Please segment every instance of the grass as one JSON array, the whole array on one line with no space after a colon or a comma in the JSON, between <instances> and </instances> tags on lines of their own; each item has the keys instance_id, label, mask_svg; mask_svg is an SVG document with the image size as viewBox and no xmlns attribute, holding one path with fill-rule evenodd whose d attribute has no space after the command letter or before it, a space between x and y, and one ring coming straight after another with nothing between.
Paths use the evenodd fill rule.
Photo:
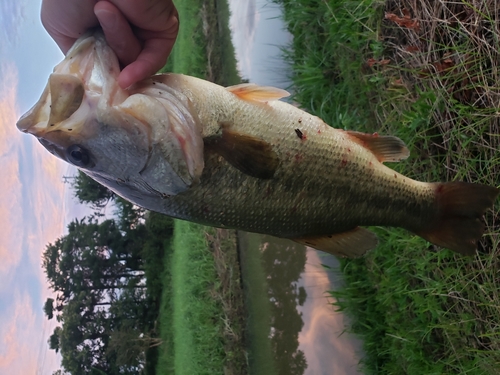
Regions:
<instances>
[{"instance_id":1,"label":"grass","mask_svg":"<svg viewBox=\"0 0 500 375\"><path fill-rule=\"evenodd\" d=\"M253 375L265 374L272 375L277 373L276 362L273 349L270 338L270 329L272 321L272 314L269 301L269 288L266 278L266 273L262 265L262 254L259 250L259 244L253 242L256 238L246 233L239 232L238 237L238 244L240 248L241 266L242 277L245 290L245 306L247 307L246 316L246 327L247 337L246 344L248 352L250 373Z\"/></svg>"},{"instance_id":2,"label":"grass","mask_svg":"<svg viewBox=\"0 0 500 375\"><path fill-rule=\"evenodd\" d=\"M500 56L498 6L495 1L470 2L398 1L278 0L285 8L285 19L295 39L286 54L293 67L294 100L335 127L392 134L404 139L411 151L410 159L392 166L399 171L413 178L425 181L461 180L498 186L499 167L498 64ZM402 230L375 228L382 244L363 259L342 261L342 269L346 279L346 288L331 293L338 298L337 307L346 311L354 318L351 330L364 337L366 354L362 370L368 374L497 374L500 366L500 297L498 205L485 216L486 234L479 244L480 254L467 259L446 250L441 250Z\"/></svg>"},{"instance_id":3,"label":"grass","mask_svg":"<svg viewBox=\"0 0 500 375\"><path fill-rule=\"evenodd\" d=\"M243 329L243 303L236 249L236 233L232 231L210 228L182 221L175 221L172 258L166 260L165 267L167 271L164 279L160 323L160 330L163 343L160 347L159 361L156 370L157 374L245 374L247 367L242 335Z\"/></svg>"},{"instance_id":4,"label":"grass","mask_svg":"<svg viewBox=\"0 0 500 375\"><path fill-rule=\"evenodd\" d=\"M229 27L229 8L227 0L179 0L175 2L181 22L178 36L169 60L161 72L168 72L179 73L199 77L224 86L234 85L241 82L236 66L236 60Z\"/></svg>"},{"instance_id":5,"label":"grass","mask_svg":"<svg viewBox=\"0 0 500 375\"><path fill-rule=\"evenodd\" d=\"M248 371L244 341L243 300L238 261L235 232L205 227L181 221L175 221L172 257L165 257L163 285L159 320L162 345L158 346L159 355L156 374L182 374L197 375L206 374L245 375ZM179 34L171 56L162 71L186 74L209 80L222 85L232 85L242 82L237 72L233 46L230 38L228 5L226 0L180 0L175 2L181 21Z\"/></svg>"}]
</instances>

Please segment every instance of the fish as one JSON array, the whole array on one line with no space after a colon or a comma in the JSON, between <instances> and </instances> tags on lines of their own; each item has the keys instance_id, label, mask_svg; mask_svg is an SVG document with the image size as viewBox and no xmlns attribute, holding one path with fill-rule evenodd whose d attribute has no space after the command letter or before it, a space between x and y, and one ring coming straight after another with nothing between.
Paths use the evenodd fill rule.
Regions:
<instances>
[{"instance_id":1,"label":"fish","mask_svg":"<svg viewBox=\"0 0 500 375\"><path fill-rule=\"evenodd\" d=\"M340 257L359 257L378 246L377 236L367 226L401 227L435 245L466 255L474 255L484 231L483 216L494 203L499 193L497 187L464 182L420 182L400 174L383 163L405 160L410 153L404 142L395 136L364 133L333 128L320 119L282 100L289 93L281 89L248 83L225 87L194 77L178 74L156 74L124 90L117 83L121 65L100 31L92 31L77 40L62 62L56 66L40 99L17 123L18 130L34 135L50 153L72 165L133 204L177 218L215 227L236 229L287 238Z\"/></svg>"}]
</instances>

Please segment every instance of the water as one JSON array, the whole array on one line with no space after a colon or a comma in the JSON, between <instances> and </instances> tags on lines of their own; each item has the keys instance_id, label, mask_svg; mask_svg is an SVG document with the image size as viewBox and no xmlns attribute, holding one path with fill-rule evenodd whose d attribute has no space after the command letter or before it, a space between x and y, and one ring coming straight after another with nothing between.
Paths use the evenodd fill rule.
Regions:
<instances>
[{"instance_id":1,"label":"water","mask_svg":"<svg viewBox=\"0 0 500 375\"><path fill-rule=\"evenodd\" d=\"M357 369L362 344L356 337L344 332L347 323L344 314L335 311L328 291L337 288L343 282L337 270L338 262L334 257L286 240L258 234L239 232L240 256L247 312L247 333L249 358L251 374L316 375L351 375L360 374ZM326 264L331 268L327 270L322 264Z\"/></svg>"},{"instance_id":2,"label":"water","mask_svg":"<svg viewBox=\"0 0 500 375\"><path fill-rule=\"evenodd\" d=\"M361 342L356 337L344 332L347 323L345 315L334 311L328 291L339 287L342 282L336 258L289 241L268 236L239 232L240 255L247 310L247 335L251 375L300 375L348 375L361 374L356 370L361 351ZM281 18L282 11L280 7L269 0L229 0L232 16L230 21L239 69L244 78L258 84L275 86L294 91L289 79L290 68L282 57L282 48L287 47L293 40ZM331 266L330 271L323 267L322 263Z\"/></svg>"},{"instance_id":3,"label":"water","mask_svg":"<svg viewBox=\"0 0 500 375\"><path fill-rule=\"evenodd\" d=\"M282 57L282 48L288 46L292 40L292 35L286 31L286 27L281 18L282 11L280 7L268 0L229 0L231 12L230 26L233 33L233 41L238 61L238 68L243 77L253 82L261 85L274 86L285 89L289 88L291 83L289 79L289 67Z\"/></svg>"}]
</instances>

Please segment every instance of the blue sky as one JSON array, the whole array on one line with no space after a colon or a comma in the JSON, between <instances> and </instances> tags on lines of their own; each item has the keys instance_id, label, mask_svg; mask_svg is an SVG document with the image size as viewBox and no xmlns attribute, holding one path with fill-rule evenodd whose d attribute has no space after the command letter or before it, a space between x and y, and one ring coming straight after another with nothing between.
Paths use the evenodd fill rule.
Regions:
<instances>
[{"instance_id":1,"label":"blue sky","mask_svg":"<svg viewBox=\"0 0 500 375\"><path fill-rule=\"evenodd\" d=\"M81 217L86 210L73 201L72 193L61 177L75 174L74 169L53 157L31 136L20 133L15 126L16 120L37 101L53 68L64 57L42 26L39 19L40 0L0 0L0 167L2 171L0 202L0 326L0 374L38 374L49 375L59 367L60 358L48 349L47 340L56 323L48 322L43 315L42 306L46 298L51 296L41 266L41 255L47 243L52 242L63 234L67 223L75 217ZM286 66L280 60L280 46L289 43L291 36L284 31L276 5L269 5L266 0L229 0L233 15L231 22L240 71L253 82L265 85L272 85L284 88L288 87ZM316 354L319 341L317 320L311 320L302 334L303 350ZM324 323L339 329L343 328L342 319ZM338 341L339 353L346 357L345 343ZM328 312L323 311L317 318L328 316ZM315 300L322 300L319 295Z\"/></svg>"},{"instance_id":2,"label":"blue sky","mask_svg":"<svg viewBox=\"0 0 500 375\"><path fill-rule=\"evenodd\" d=\"M63 234L65 223L72 215L67 205L72 206L71 194L62 181L62 176L74 173L67 166L50 155L32 137L20 133L15 126L18 117L29 109L38 99L54 66L62 57L60 51L43 29L39 20L39 11L41 0L2 0L0 4L0 167L2 171L0 203L0 277L2 281L0 285L0 373L19 374L50 374L59 367L59 360L53 352L48 350L46 342L54 326L43 317L42 306L46 298L50 295L41 266L41 253L47 244Z\"/></svg>"}]
</instances>

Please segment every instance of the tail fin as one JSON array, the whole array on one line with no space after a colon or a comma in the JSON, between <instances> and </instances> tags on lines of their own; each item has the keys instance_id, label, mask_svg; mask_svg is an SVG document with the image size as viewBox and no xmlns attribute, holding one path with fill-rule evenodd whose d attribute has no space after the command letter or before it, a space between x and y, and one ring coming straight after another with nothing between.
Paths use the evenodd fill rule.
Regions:
<instances>
[{"instance_id":1,"label":"tail fin","mask_svg":"<svg viewBox=\"0 0 500 375\"><path fill-rule=\"evenodd\" d=\"M415 232L416 234L433 243L442 247L447 248L465 255L473 255L477 247L477 243L483 234L484 228L482 217L487 209L493 206L494 202L500 191L499 189L490 186L460 182L452 182L448 183L437 183L433 184L436 190L436 200L438 209L436 220L431 223L424 230Z\"/></svg>"}]
</instances>

